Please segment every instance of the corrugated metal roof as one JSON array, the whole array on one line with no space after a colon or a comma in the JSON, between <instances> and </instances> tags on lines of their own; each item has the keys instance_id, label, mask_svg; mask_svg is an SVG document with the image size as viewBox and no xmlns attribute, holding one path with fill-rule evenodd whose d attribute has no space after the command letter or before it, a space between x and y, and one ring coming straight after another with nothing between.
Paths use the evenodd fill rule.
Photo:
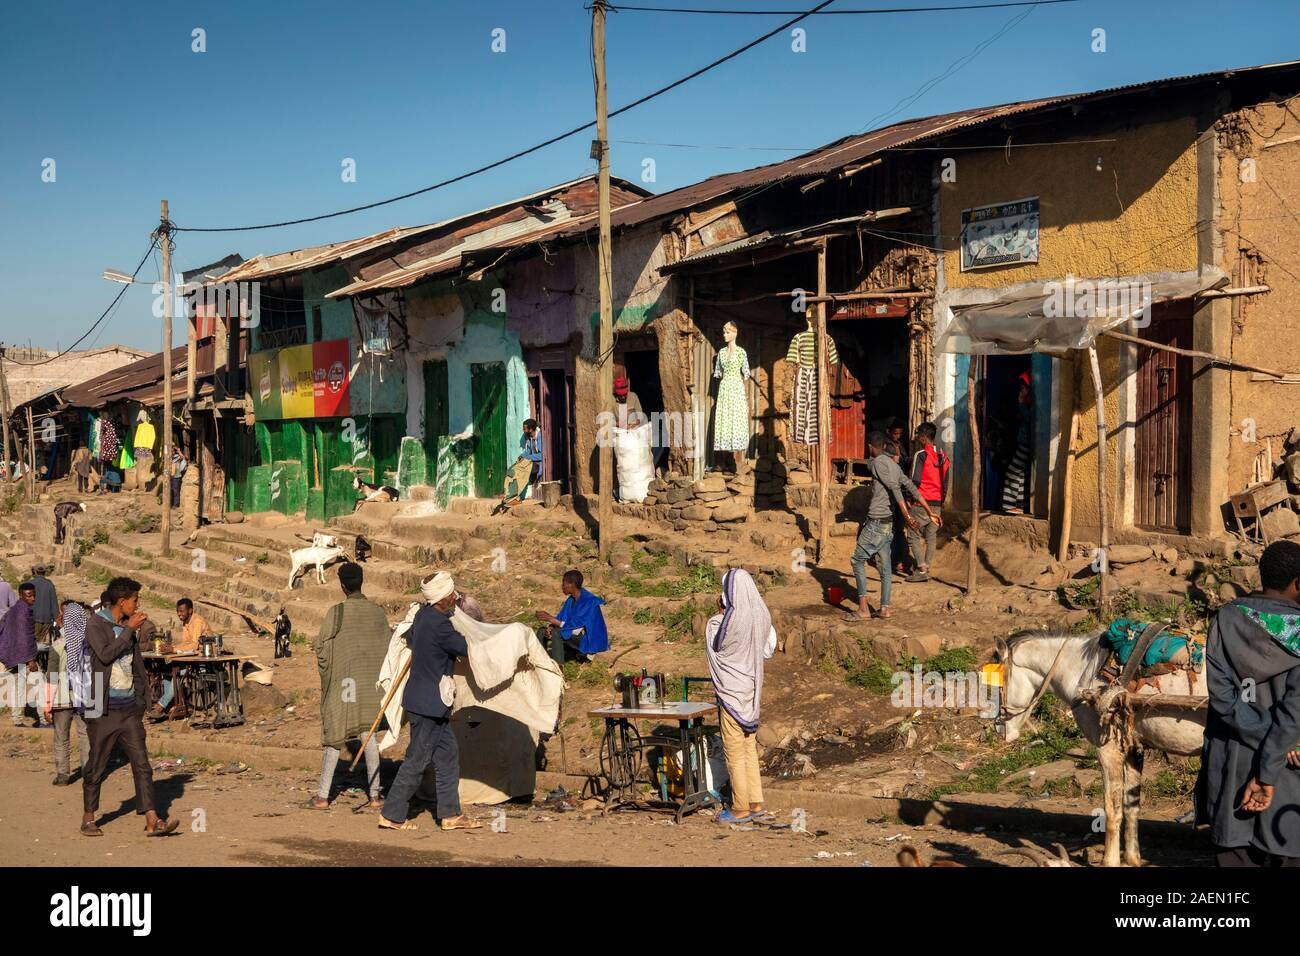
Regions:
<instances>
[{"instance_id":1,"label":"corrugated metal roof","mask_svg":"<svg viewBox=\"0 0 1300 956\"><path fill-rule=\"evenodd\" d=\"M1007 117L1069 104L1097 100L1140 91L1162 89L1233 76L1298 68L1300 60L1175 77L1098 90L1016 102L906 120L860 135L850 136L788 160L717 176L625 206L611 213L613 228L634 226L745 190L770 185L784 180L816 177L890 149L901 147ZM564 235L574 234L586 230L577 222Z\"/></svg>"},{"instance_id":2,"label":"corrugated metal roof","mask_svg":"<svg viewBox=\"0 0 1300 956\"><path fill-rule=\"evenodd\" d=\"M594 175L588 175L467 213L429 224L412 227L397 227L347 241L316 246L269 255L255 256L212 281L227 282L259 280L334 264L377 250L400 241L454 227L460 223L525 204L546 196L572 189L595 179ZM615 177L611 181L620 190L637 197L650 195L642 186Z\"/></svg>"},{"instance_id":3,"label":"corrugated metal roof","mask_svg":"<svg viewBox=\"0 0 1300 956\"><path fill-rule=\"evenodd\" d=\"M161 383L163 353L159 352L63 390L61 397L63 407L98 408L112 401L120 400L133 391ZM196 370L198 375L210 375L213 369L214 347L211 339L205 339L198 344L196 356ZM186 346L178 346L171 351L173 378L185 371L187 363Z\"/></svg>"}]
</instances>

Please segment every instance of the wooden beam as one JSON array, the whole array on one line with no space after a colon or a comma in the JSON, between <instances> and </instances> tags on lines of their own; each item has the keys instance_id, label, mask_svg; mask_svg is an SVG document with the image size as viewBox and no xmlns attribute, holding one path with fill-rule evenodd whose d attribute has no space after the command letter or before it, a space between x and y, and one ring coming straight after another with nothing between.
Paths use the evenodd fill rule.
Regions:
<instances>
[{"instance_id":1,"label":"wooden beam","mask_svg":"<svg viewBox=\"0 0 1300 956\"><path fill-rule=\"evenodd\" d=\"M1097 464L1098 516L1100 531L1100 560L1099 564L1100 578L1098 601L1098 614L1103 617L1106 611L1109 597L1109 560L1108 556L1109 532L1107 497L1107 440L1104 395L1096 346L1087 349L1093 384L1096 409L1098 459Z\"/></svg>"},{"instance_id":2,"label":"wooden beam","mask_svg":"<svg viewBox=\"0 0 1300 956\"><path fill-rule=\"evenodd\" d=\"M1082 371L1076 356L1072 370L1072 386L1069 393L1070 411L1070 422L1066 453L1064 461L1061 518L1057 555L1057 560L1063 562L1067 559L1072 528L1074 466L1081 437L1081 426L1078 397L1079 381Z\"/></svg>"},{"instance_id":3,"label":"wooden beam","mask_svg":"<svg viewBox=\"0 0 1300 956\"><path fill-rule=\"evenodd\" d=\"M828 488L831 471L829 447L829 403L828 388L829 376L825 295L827 286L828 240L823 237L817 260L817 277L819 301L816 305L817 336L816 341L818 422L817 472L819 527L817 560L819 566L824 566L828 556L830 533L828 498Z\"/></svg>"},{"instance_id":4,"label":"wooden beam","mask_svg":"<svg viewBox=\"0 0 1300 956\"><path fill-rule=\"evenodd\" d=\"M979 360L977 355L968 355L967 389L967 411L972 453L972 465L970 493L971 497L971 519L969 531L966 590L967 594L975 592L978 558L977 545L981 498L980 492L981 476L981 454L976 401L976 367Z\"/></svg>"},{"instance_id":5,"label":"wooden beam","mask_svg":"<svg viewBox=\"0 0 1300 956\"><path fill-rule=\"evenodd\" d=\"M1114 331L1107 331L1102 334L1110 338L1188 357L1206 359L1217 365L1240 370L1258 373L1284 379L1300 373L1291 373L1268 369L1234 361L1211 353L1195 350L1178 348L1173 346L1153 342L1131 335Z\"/></svg>"}]
</instances>

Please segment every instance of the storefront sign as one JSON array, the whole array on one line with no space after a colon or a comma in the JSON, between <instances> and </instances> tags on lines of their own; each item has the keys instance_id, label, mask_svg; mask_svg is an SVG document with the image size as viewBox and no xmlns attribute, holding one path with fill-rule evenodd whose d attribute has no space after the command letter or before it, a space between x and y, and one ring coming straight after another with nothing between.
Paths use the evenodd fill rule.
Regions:
<instances>
[{"instance_id":1,"label":"storefront sign","mask_svg":"<svg viewBox=\"0 0 1300 956\"><path fill-rule=\"evenodd\" d=\"M1039 199L1034 197L1015 201L963 210L961 217L961 271L997 266L1039 262Z\"/></svg>"},{"instance_id":2,"label":"storefront sign","mask_svg":"<svg viewBox=\"0 0 1300 956\"><path fill-rule=\"evenodd\" d=\"M349 392L350 351L348 339L335 340L254 353L249 357L250 374L254 383L253 401L256 418L264 420L277 419L335 417L348 415L350 411Z\"/></svg>"}]
</instances>

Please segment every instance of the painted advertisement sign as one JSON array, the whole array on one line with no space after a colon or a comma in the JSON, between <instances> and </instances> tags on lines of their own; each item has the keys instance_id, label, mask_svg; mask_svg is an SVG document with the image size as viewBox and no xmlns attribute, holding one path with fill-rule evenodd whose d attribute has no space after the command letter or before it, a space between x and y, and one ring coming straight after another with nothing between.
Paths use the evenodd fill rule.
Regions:
<instances>
[{"instance_id":1,"label":"painted advertisement sign","mask_svg":"<svg viewBox=\"0 0 1300 956\"><path fill-rule=\"evenodd\" d=\"M961 271L995 266L1039 262L1040 199L1033 197L1015 201L963 210L961 216Z\"/></svg>"},{"instance_id":2,"label":"painted advertisement sign","mask_svg":"<svg viewBox=\"0 0 1300 956\"><path fill-rule=\"evenodd\" d=\"M347 338L254 353L249 358L253 404L256 417L261 420L347 416L350 412L349 387L350 352Z\"/></svg>"}]
</instances>

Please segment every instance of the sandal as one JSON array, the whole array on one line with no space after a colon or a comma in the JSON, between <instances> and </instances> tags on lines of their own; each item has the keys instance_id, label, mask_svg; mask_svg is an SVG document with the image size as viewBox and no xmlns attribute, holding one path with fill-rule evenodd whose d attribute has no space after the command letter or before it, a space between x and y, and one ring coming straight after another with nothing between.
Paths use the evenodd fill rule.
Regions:
<instances>
[{"instance_id":1,"label":"sandal","mask_svg":"<svg viewBox=\"0 0 1300 956\"><path fill-rule=\"evenodd\" d=\"M876 614L875 616L882 619L892 618L893 614L891 610L887 607L882 607Z\"/></svg>"},{"instance_id":2,"label":"sandal","mask_svg":"<svg viewBox=\"0 0 1300 956\"><path fill-rule=\"evenodd\" d=\"M89 822L83 822L80 827L80 831L81 835L91 837L98 837L103 836L103 832L94 821Z\"/></svg>"},{"instance_id":3,"label":"sandal","mask_svg":"<svg viewBox=\"0 0 1300 956\"><path fill-rule=\"evenodd\" d=\"M382 816L377 826L384 829L405 830L415 831L419 828L417 824L412 821L408 820L401 823L396 823Z\"/></svg>"},{"instance_id":4,"label":"sandal","mask_svg":"<svg viewBox=\"0 0 1300 956\"><path fill-rule=\"evenodd\" d=\"M175 819L170 819L164 820L160 819L152 829L146 827L145 831L146 837L160 837L168 835L174 832L179 827L179 821Z\"/></svg>"},{"instance_id":5,"label":"sandal","mask_svg":"<svg viewBox=\"0 0 1300 956\"><path fill-rule=\"evenodd\" d=\"M330 810L330 804L328 800L322 800L318 797L314 797L303 804L303 808L317 810Z\"/></svg>"},{"instance_id":6,"label":"sandal","mask_svg":"<svg viewBox=\"0 0 1300 956\"><path fill-rule=\"evenodd\" d=\"M462 814L458 817L445 819L440 822L440 830L447 831L461 829L477 829L482 828L483 824L479 821L467 817Z\"/></svg>"}]
</instances>

